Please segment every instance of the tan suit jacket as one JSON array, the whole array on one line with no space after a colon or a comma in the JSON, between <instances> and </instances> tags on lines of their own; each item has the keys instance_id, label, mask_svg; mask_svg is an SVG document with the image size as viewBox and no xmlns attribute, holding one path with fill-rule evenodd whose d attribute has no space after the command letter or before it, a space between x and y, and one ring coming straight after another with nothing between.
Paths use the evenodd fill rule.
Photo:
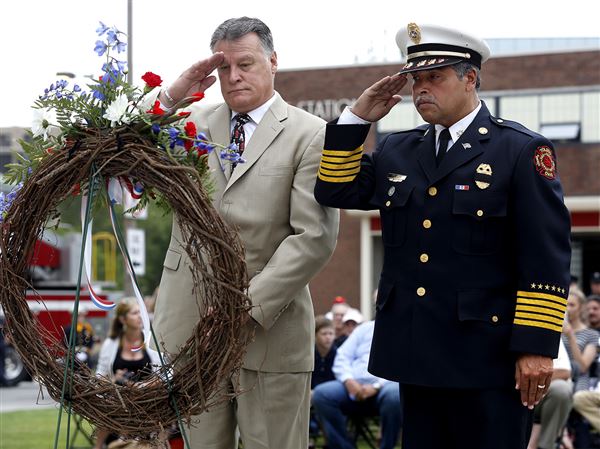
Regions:
<instances>
[{"instance_id":1,"label":"tan suit jacket","mask_svg":"<svg viewBox=\"0 0 600 449\"><path fill-rule=\"evenodd\" d=\"M314 315L308 283L329 259L335 247L339 221L339 211L318 205L314 198L313 191L324 138L325 127L322 120L288 104L276 93L276 99L259 124L247 145L243 156L246 162L238 165L232 173L229 162L221 160L216 152L210 153L209 160L214 185L213 204L225 221L238 230L245 247L247 268L250 281L248 293L253 305L252 313L255 338L249 347L242 366L247 369L274 372L312 372L314 360ZM199 318L199 309L192 291L193 286L186 253L181 244L181 235L175 219L170 245L165 259L153 326L159 341L164 342L168 352L175 352L189 337ZM209 140L227 145L230 140L231 111L225 103L216 106L194 108L190 117L207 136Z\"/></svg>"}]
</instances>

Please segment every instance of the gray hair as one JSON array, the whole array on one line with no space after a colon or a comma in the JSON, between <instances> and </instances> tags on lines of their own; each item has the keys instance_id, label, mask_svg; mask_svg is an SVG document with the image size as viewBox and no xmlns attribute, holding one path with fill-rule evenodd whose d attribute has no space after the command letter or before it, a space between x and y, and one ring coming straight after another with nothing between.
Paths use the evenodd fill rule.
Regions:
<instances>
[{"instance_id":1,"label":"gray hair","mask_svg":"<svg viewBox=\"0 0 600 449\"><path fill-rule=\"evenodd\" d=\"M218 42L223 40L232 41L236 40L250 33L255 33L258 37L265 53L268 58L274 51L273 39L270 28L263 22L256 18L245 17L234 18L228 19L216 28L211 38L210 45L211 52Z\"/></svg>"},{"instance_id":2,"label":"gray hair","mask_svg":"<svg viewBox=\"0 0 600 449\"><path fill-rule=\"evenodd\" d=\"M463 61L458 63L451 66L456 73L458 78L462 80L465 75L471 70L475 70L476 74L476 89L479 90L481 82L480 69L474 65L465 61Z\"/></svg>"}]
</instances>

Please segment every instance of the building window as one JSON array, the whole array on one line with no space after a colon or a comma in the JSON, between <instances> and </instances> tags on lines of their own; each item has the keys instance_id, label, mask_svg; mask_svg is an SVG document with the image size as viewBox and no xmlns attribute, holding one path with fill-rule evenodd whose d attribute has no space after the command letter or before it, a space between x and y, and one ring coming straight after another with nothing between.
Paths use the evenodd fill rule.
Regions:
<instances>
[{"instance_id":1,"label":"building window","mask_svg":"<svg viewBox=\"0 0 600 449\"><path fill-rule=\"evenodd\" d=\"M544 124L540 126L540 134L549 139L556 142L565 141L580 141L580 123L554 123L552 124Z\"/></svg>"}]
</instances>

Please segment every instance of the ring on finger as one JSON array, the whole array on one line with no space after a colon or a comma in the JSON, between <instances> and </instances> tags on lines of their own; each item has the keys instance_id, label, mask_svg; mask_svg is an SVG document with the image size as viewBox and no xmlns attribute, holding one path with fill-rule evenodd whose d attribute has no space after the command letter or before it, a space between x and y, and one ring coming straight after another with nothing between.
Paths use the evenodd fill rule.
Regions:
<instances>
[{"instance_id":1,"label":"ring on finger","mask_svg":"<svg viewBox=\"0 0 600 449\"><path fill-rule=\"evenodd\" d=\"M547 386L546 385L542 385L538 384L537 387L539 389L543 389Z\"/></svg>"}]
</instances>

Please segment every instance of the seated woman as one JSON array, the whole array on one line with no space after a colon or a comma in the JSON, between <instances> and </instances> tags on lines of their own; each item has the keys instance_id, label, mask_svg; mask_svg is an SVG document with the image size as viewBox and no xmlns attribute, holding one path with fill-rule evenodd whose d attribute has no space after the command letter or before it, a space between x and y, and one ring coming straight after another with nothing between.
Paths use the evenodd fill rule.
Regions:
<instances>
[{"instance_id":1,"label":"seated woman","mask_svg":"<svg viewBox=\"0 0 600 449\"><path fill-rule=\"evenodd\" d=\"M160 363L158 352L145 348L135 352L131 350L143 345L142 320L140 309L135 298L125 298L120 301L115 310L115 315L112 321L108 337L104 342L100 351L96 372L100 376L108 377L117 384L126 384L144 381ZM98 429L94 449L103 449L108 442L118 439L117 435L112 434L109 429Z\"/></svg>"}]
</instances>

